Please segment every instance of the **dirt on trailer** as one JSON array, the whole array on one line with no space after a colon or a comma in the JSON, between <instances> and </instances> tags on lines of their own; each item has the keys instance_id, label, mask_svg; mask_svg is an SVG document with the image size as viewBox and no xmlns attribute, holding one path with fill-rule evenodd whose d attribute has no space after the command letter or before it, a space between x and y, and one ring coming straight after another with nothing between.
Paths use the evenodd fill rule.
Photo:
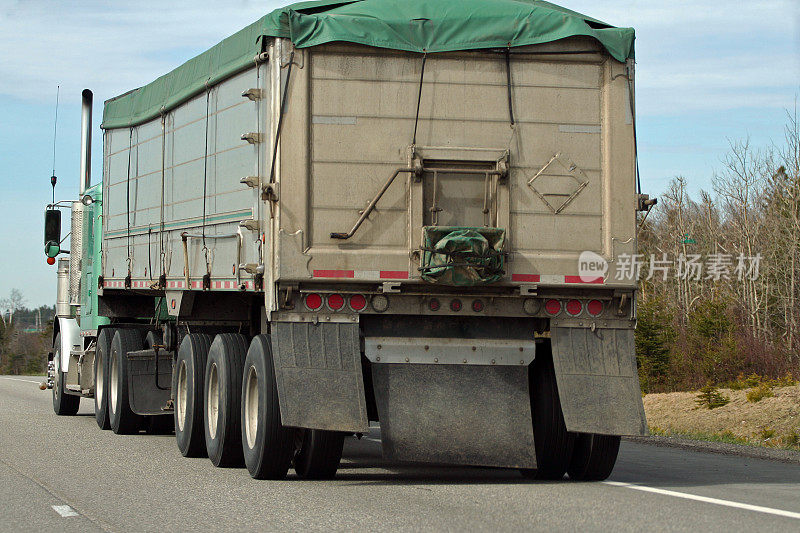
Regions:
<instances>
[{"instance_id":1,"label":"dirt on trailer","mask_svg":"<svg viewBox=\"0 0 800 533\"><path fill-rule=\"evenodd\" d=\"M718 393L729 400L727 404L711 409L697 404L699 391L647 394L643 400L649 426L653 435L680 435L745 444L758 444L768 446L797 448L800 444L800 384L771 388L772 396L764 397L757 401L748 401L748 392L753 397L754 388L740 390L718 389Z\"/></svg>"}]
</instances>

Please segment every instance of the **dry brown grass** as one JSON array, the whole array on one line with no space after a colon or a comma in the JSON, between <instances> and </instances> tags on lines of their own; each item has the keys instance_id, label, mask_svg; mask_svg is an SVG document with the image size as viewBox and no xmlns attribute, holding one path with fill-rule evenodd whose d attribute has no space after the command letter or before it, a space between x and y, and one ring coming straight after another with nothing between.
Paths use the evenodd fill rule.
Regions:
<instances>
[{"instance_id":1,"label":"dry brown grass","mask_svg":"<svg viewBox=\"0 0 800 533\"><path fill-rule=\"evenodd\" d=\"M745 441L749 443L783 447L788 446L797 448L800 431L800 385L773 388L774 396L764 398L757 402L748 401L747 394L750 389L739 390L719 389L720 393L730 398L730 403L713 409L701 408L696 404L697 392L681 392L648 394L643 399L648 421L654 433L698 435L706 435Z\"/></svg>"}]
</instances>

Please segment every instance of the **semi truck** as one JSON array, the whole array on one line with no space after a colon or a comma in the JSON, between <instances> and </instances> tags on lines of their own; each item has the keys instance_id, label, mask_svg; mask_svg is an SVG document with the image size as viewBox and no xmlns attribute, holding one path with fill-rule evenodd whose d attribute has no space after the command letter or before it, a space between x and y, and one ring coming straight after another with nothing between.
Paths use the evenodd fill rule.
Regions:
<instances>
[{"instance_id":1,"label":"semi truck","mask_svg":"<svg viewBox=\"0 0 800 533\"><path fill-rule=\"evenodd\" d=\"M604 479L613 471L621 436L647 434L634 353L636 279L613 275L614 267L636 251L637 212L653 203L638 189L635 130L633 32L543 1L491 0L307 1L280 8L151 83L104 102L101 182L91 184L92 92L83 91L80 187L76 198L47 206L44 247L50 263L57 261L57 307L47 383L57 415L75 415L81 397L93 399L97 425L120 434L172 430L183 456L208 456L215 466L245 466L254 478L282 479L292 467L300 478L331 478L339 466L345 437L364 434L379 422L383 456L394 461L514 468L536 479ZM61 210L70 213L70 250L62 250Z\"/></svg>"}]
</instances>

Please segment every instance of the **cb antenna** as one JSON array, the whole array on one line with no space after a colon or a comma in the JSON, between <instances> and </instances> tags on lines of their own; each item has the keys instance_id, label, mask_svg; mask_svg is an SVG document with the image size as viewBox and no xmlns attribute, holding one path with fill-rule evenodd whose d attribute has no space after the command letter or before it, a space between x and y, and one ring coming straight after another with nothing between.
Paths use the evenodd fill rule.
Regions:
<instances>
[{"instance_id":1,"label":"cb antenna","mask_svg":"<svg viewBox=\"0 0 800 533\"><path fill-rule=\"evenodd\" d=\"M52 188L52 203L55 204L55 187L57 182L57 178L55 174L56 156L56 145L57 129L58 111L59 101L60 85L57 85L57 90L55 112L54 126L53 145L53 157L52 174L50 180Z\"/></svg>"}]
</instances>

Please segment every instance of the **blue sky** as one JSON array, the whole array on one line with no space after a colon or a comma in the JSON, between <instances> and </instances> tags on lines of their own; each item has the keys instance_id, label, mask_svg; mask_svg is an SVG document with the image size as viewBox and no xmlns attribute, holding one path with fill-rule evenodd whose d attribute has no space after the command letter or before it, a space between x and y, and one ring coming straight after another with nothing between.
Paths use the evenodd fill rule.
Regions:
<instances>
[{"instance_id":1,"label":"blue sky","mask_svg":"<svg viewBox=\"0 0 800 533\"><path fill-rule=\"evenodd\" d=\"M78 194L80 91L87 86L95 92L94 180L99 181L101 165L100 119L103 100L145 84L285 2L239 0L228 2L197 0L118 2L92 1L0 0L0 269L0 298L6 297L13 287L23 291L28 305L53 304L55 297L55 268L46 265L42 247L43 209L50 198L53 122L56 86L61 84L56 169L59 180L56 198L71 198ZM800 91L800 0L755 0L741 4L723 0L647 0L555 0L566 7L619 26L636 28L636 82L640 167L644 192L660 194L672 177L685 176L693 192L710 188L710 181L728 147L728 140L750 137L752 145L765 146L781 140L786 108L792 108Z\"/></svg>"}]
</instances>

